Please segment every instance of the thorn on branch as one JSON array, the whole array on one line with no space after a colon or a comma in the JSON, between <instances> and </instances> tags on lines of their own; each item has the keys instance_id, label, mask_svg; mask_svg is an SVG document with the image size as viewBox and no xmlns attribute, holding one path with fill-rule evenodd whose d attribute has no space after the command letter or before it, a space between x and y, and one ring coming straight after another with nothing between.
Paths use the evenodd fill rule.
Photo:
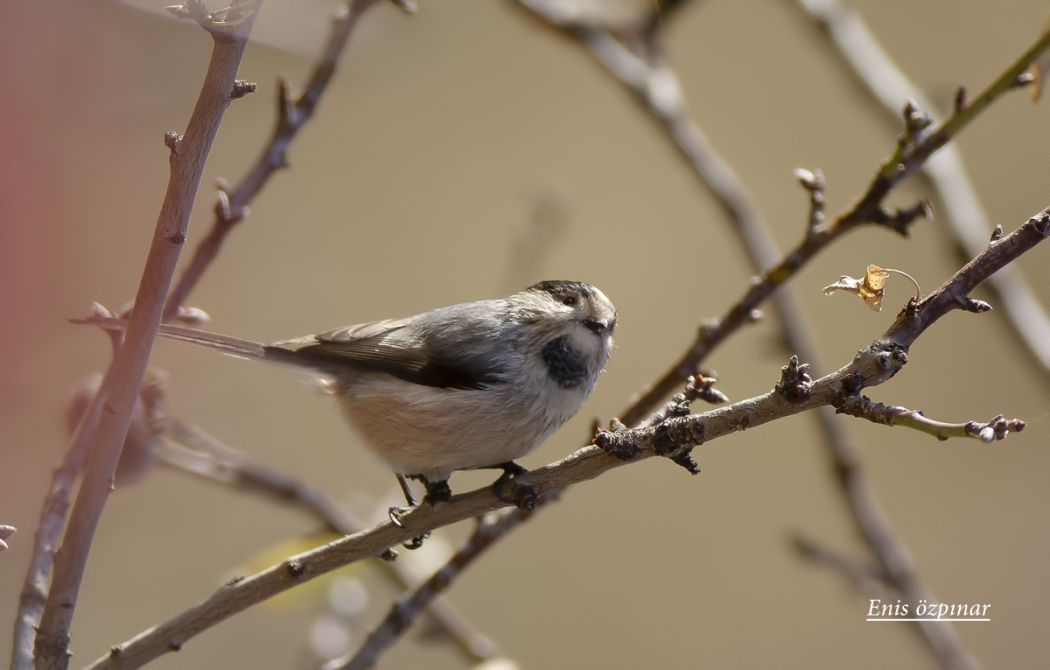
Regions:
<instances>
[{"instance_id":1,"label":"thorn on branch","mask_svg":"<svg viewBox=\"0 0 1050 670\"><path fill-rule=\"evenodd\" d=\"M233 206L229 190L229 186L225 181L221 179L217 181L217 199L214 208L214 213L217 219L224 224L229 225L235 224L244 219L249 212L249 208L245 206Z\"/></svg>"},{"instance_id":2,"label":"thorn on branch","mask_svg":"<svg viewBox=\"0 0 1050 670\"><path fill-rule=\"evenodd\" d=\"M792 355L787 365L781 367L781 377L775 387L776 393L793 403L800 403L809 399L812 391L812 379L808 372L809 364L800 363L797 355Z\"/></svg>"},{"instance_id":3,"label":"thorn on branch","mask_svg":"<svg viewBox=\"0 0 1050 670\"><path fill-rule=\"evenodd\" d=\"M688 398L694 399L700 399L710 404L720 404L729 402L729 398L721 391L712 386L717 382L717 378L713 376L709 377L699 373L688 378L685 393Z\"/></svg>"},{"instance_id":4,"label":"thorn on branch","mask_svg":"<svg viewBox=\"0 0 1050 670\"><path fill-rule=\"evenodd\" d=\"M906 237L909 232L909 228L914 221L920 218L928 220L933 216L932 206L928 200L924 198L911 207L903 209L893 209L881 206L871 221L876 224L885 226Z\"/></svg>"},{"instance_id":5,"label":"thorn on branch","mask_svg":"<svg viewBox=\"0 0 1050 670\"><path fill-rule=\"evenodd\" d=\"M697 475L701 473L700 465L691 457L692 447L691 447L683 452L670 457L671 461L687 470L691 475Z\"/></svg>"},{"instance_id":6,"label":"thorn on branch","mask_svg":"<svg viewBox=\"0 0 1050 670\"><path fill-rule=\"evenodd\" d=\"M932 119L925 113L919 109L916 103L912 100L908 100L905 105L902 113L905 124L905 132L899 137L899 141L902 146L906 146L917 142L920 138L922 131L929 127L932 123Z\"/></svg>"},{"instance_id":7,"label":"thorn on branch","mask_svg":"<svg viewBox=\"0 0 1050 670\"><path fill-rule=\"evenodd\" d=\"M997 224L993 230L990 238L990 242L997 242L1003 237L1004 233L1002 225Z\"/></svg>"},{"instance_id":8,"label":"thorn on branch","mask_svg":"<svg viewBox=\"0 0 1050 670\"><path fill-rule=\"evenodd\" d=\"M1044 210L1029 219L1028 223L1032 225L1040 235L1046 236L1050 231L1050 211Z\"/></svg>"},{"instance_id":9,"label":"thorn on branch","mask_svg":"<svg viewBox=\"0 0 1050 670\"><path fill-rule=\"evenodd\" d=\"M17 530L14 526L6 524L0 524L0 552L4 551L9 548L7 541Z\"/></svg>"},{"instance_id":10,"label":"thorn on branch","mask_svg":"<svg viewBox=\"0 0 1050 670\"><path fill-rule=\"evenodd\" d=\"M1013 83L1014 88L1024 88L1034 83L1036 79L1035 74L1029 71L1021 73L1017 76Z\"/></svg>"},{"instance_id":11,"label":"thorn on branch","mask_svg":"<svg viewBox=\"0 0 1050 670\"><path fill-rule=\"evenodd\" d=\"M164 136L164 144L170 151L172 156L177 155L179 146L183 138L183 136L174 131L167 131Z\"/></svg>"},{"instance_id":12,"label":"thorn on branch","mask_svg":"<svg viewBox=\"0 0 1050 670\"><path fill-rule=\"evenodd\" d=\"M641 449L637 434L630 431L612 431L600 430L594 438L594 444L604 451L620 460L627 461L633 460L640 455Z\"/></svg>"},{"instance_id":13,"label":"thorn on branch","mask_svg":"<svg viewBox=\"0 0 1050 670\"><path fill-rule=\"evenodd\" d=\"M819 231L825 220L825 181L822 172L818 169L812 171L800 168L795 170L795 175L799 182L809 194L810 200L810 208L808 232L811 235Z\"/></svg>"},{"instance_id":14,"label":"thorn on branch","mask_svg":"<svg viewBox=\"0 0 1050 670\"><path fill-rule=\"evenodd\" d=\"M295 126L295 103L291 94L288 81L283 77L279 77L277 81L277 94L276 99L278 120L277 125L278 131Z\"/></svg>"},{"instance_id":15,"label":"thorn on branch","mask_svg":"<svg viewBox=\"0 0 1050 670\"><path fill-rule=\"evenodd\" d=\"M984 313L992 310L993 308L990 304L985 301L971 298L967 296L958 296L957 301L958 305L961 310L973 313Z\"/></svg>"},{"instance_id":16,"label":"thorn on branch","mask_svg":"<svg viewBox=\"0 0 1050 670\"><path fill-rule=\"evenodd\" d=\"M417 13L418 7L414 0L391 0L392 4L393 4L405 13L411 15Z\"/></svg>"},{"instance_id":17,"label":"thorn on branch","mask_svg":"<svg viewBox=\"0 0 1050 670\"><path fill-rule=\"evenodd\" d=\"M968 105L967 94L966 88L964 86L960 86L957 90L954 97L953 106L954 112L958 114L964 111Z\"/></svg>"},{"instance_id":18,"label":"thorn on branch","mask_svg":"<svg viewBox=\"0 0 1050 670\"><path fill-rule=\"evenodd\" d=\"M655 453L669 459L676 464L681 466L692 474L699 474L700 468L690 455L693 447L703 443L705 436L705 425L694 417L676 417L667 420L657 426L653 430L651 442Z\"/></svg>"},{"instance_id":19,"label":"thorn on branch","mask_svg":"<svg viewBox=\"0 0 1050 670\"><path fill-rule=\"evenodd\" d=\"M1026 427L1026 423L1022 420L1018 419L1006 420L1003 415L998 415L986 424L980 424L973 421L966 423L964 429L967 434L975 437L985 443L990 443L997 440L1003 440L1012 432L1020 432Z\"/></svg>"},{"instance_id":20,"label":"thorn on branch","mask_svg":"<svg viewBox=\"0 0 1050 670\"><path fill-rule=\"evenodd\" d=\"M190 326L199 326L210 322L210 316L206 311L201 308L192 306L179 306L172 320Z\"/></svg>"},{"instance_id":21,"label":"thorn on branch","mask_svg":"<svg viewBox=\"0 0 1050 670\"><path fill-rule=\"evenodd\" d=\"M848 395L857 395L864 386L863 376L854 372L846 375L843 379L841 384L842 392Z\"/></svg>"},{"instance_id":22,"label":"thorn on branch","mask_svg":"<svg viewBox=\"0 0 1050 670\"><path fill-rule=\"evenodd\" d=\"M244 80L235 80L230 96L231 99L238 99L256 91L257 87L257 83Z\"/></svg>"},{"instance_id":23,"label":"thorn on branch","mask_svg":"<svg viewBox=\"0 0 1050 670\"><path fill-rule=\"evenodd\" d=\"M906 350L898 344L891 343L886 347L877 352L876 356L876 360L880 368L894 374L902 368L908 361L908 356Z\"/></svg>"}]
</instances>

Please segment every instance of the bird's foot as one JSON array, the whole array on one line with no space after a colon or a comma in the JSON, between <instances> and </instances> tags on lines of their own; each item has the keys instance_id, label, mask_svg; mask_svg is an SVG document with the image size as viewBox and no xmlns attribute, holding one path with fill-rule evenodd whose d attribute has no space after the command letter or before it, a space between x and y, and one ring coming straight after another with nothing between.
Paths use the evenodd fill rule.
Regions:
<instances>
[{"instance_id":1,"label":"bird's foot","mask_svg":"<svg viewBox=\"0 0 1050 670\"><path fill-rule=\"evenodd\" d=\"M401 518L415 509L421 504L425 504L432 508L451 499L451 490L446 480L432 481L421 475L407 475L407 478L415 479L422 482L426 489L426 493L421 503L417 502L406 482L406 477L399 474L398 480L405 495L408 507L389 507L388 516L391 522L400 528L404 527ZM427 532L412 538L403 544L406 549L413 550L418 549L429 536L431 532Z\"/></svg>"},{"instance_id":2,"label":"bird's foot","mask_svg":"<svg viewBox=\"0 0 1050 670\"><path fill-rule=\"evenodd\" d=\"M404 515L410 513L419 505L411 507L390 507L388 510L388 518L394 525L400 528L404 528L401 518ZM423 542L431 535L429 531L412 538L408 541L404 542L403 545L406 549L413 550L417 549L422 546Z\"/></svg>"},{"instance_id":3,"label":"bird's foot","mask_svg":"<svg viewBox=\"0 0 1050 670\"><path fill-rule=\"evenodd\" d=\"M503 502L510 503L523 510L531 510L536 506L538 495L532 485L517 480L519 476L527 474L529 470L511 461L497 466L503 469L503 474L493 483L492 488L494 495Z\"/></svg>"}]
</instances>

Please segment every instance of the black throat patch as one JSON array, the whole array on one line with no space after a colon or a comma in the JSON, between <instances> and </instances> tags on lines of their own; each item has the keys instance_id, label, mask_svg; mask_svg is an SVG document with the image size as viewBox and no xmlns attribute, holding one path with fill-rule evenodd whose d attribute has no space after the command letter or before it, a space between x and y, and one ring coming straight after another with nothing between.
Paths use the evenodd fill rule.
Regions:
<instances>
[{"instance_id":1,"label":"black throat patch","mask_svg":"<svg viewBox=\"0 0 1050 670\"><path fill-rule=\"evenodd\" d=\"M588 367L585 357L569 345L567 336L563 336L550 341L542 350L542 357L550 377L562 388L568 389L576 387L583 383L588 377Z\"/></svg>"}]
</instances>

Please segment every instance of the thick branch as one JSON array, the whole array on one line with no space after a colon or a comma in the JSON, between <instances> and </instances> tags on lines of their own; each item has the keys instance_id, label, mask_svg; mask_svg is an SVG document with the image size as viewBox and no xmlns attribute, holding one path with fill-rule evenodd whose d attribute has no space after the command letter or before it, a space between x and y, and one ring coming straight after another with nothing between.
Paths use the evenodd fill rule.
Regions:
<instances>
[{"instance_id":1,"label":"thick branch","mask_svg":"<svg viewBox=\"0 0 1050 670\"><path fill-rule=\"evenodd\" d=\"M65 668L68 664L68 633L95 530L111 488L114 474L164 306L164 302L186 234L190 215L207 156L232 93L238 67L261 0L247 8L248 13L230 28L213 27L214 47L202 89L183 138L168 142L171 152L171 174L122 348L115 359L100 394L105 397L77 500L73 508L62 544L55 558L54 576L35 642L35 654L38 667ZM85 431L89 422L83 422L74 441L85 439L78 433Z\"/></svg>"},{"instance_id":2,"label":"thick branch","mask_svg":"<svg viewBox=\"0 0 1050 670\"><path fill-rule=\"evenodd\" d=\"M638 460L655 455L654 446L688 449L699 443L794 414L832 404L843 393L858 393L862 388L886 382L907 363L907 349L924 330L953 306L960 307L959 296L984 280L1004 264L1015 259L1050 235L1050 212L1043 212L988 248L913 309L902 312L886 334L861 351L845 367L812 382L806 398L794 403L776 391L688 417L672 418L654 428L626 430L613 434L642 448ZM433 508L424 505L401 517L401 527L388 522L288 559L251 577L231 581L199 604L113 648L110 653L94 662L90 668L133 668L179 647L191 638L240 611L321 574L381 552L422 533L507 506L487 487L454 497L449 503ZM626 463L593 445L584 447L563 459L522 476L522 481L533 487L541 499L556 495L570 485L592 479Z\"/></svg>"}]
</instances>

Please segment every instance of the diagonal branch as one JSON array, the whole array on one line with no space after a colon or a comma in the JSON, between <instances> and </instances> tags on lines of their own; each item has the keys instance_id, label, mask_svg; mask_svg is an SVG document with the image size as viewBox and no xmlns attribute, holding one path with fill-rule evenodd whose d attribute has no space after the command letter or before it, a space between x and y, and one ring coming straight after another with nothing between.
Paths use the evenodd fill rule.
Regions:
<instances>
[{"instance_id":1,"label":"diagonal branch","mask_svg":"<svg viewBox=\"0 0 1050 670\"><path fill-rule=\"evenodd\" d=\"M360 17L379 0L350 0L345 8L333 18L329 36L301 92L293 99L284 80L278 82L277 118L271 137L255 163L234 188L220 182L212 229L198 246L189 264L172 290L165 307L164 320L170 320L188 297L220 252L227 236L248 215L248 206L277 170L288 167L287 152L301 128L309 121L335 72L340 58Z\"/></svg>"},{"instance_id":2,"label":"diagonal branch","mask_svg":"<svg viewBox=\"0 0 1050 670\"><path fill-rule=\"evenodd\" d=\"M365 670L374 666L382 654L393 645L412 624L471 564L500 539L532 516L532 510L506 510L496 519L480 519L477 527L469 539L439 570L413 590L398 599L378 626L373 630L360 648L352 654L325 664L321 670Z\"/></svg>"},{"instance_id":3,"label":"diagonal branch","mask_svg":"<svg viewBox=\"0 0 1050 670\"><path fill-rule=\"evenodd\" d=\"M178 471L238 490L270 497L284 504L291 502L318 519L331 531L342 536L359 532L366 526L320 490L293 478L279 470L253 460L249 456L222 443L198 428L172 416L167 419L169 438L162 444L158 456L162 463ZM447 602L430 599L426 604L426 614L431 617L438 630L459 648L468 660L475 663L484 661L499 655L499 650L491 640L476 630ZM415 582L393 562L383 560L383 573L400 589L411 589ZM397 554L388 549L379 558L393 559Z\"/></svg>"},{"instance_id":4,"label":"diagonal branch","mask_svg":"<svg viewBox=\"0 0 1050 670\"><path fill-rule=\"evenodd\" d=\"M799 0L799 6L817 21L854 75L893 118L898 118L898 110L908 100L915 100L919 109L934 110L933 103L896 65L871 33L858 13L837 0ZM955 146L947 146L923 165L922 169L945 211L947 221L964 258L975 256L984 245L992 228L967 174L960 152ZM1046 371L1050 371L1050 318L1016 268L1007 268L988 282L998 304L1002 305L1014 332ZM965 90L960 88L955 104L965 106Z\"/></svg>"},{"instance_id":5,"label":"diagonal branch","mask_svg":"<svg viewBox=\"0 0 1050 670\"><path fill-rule=\"evenodd\" d=\"M936 320L953 309L961 308L962 298L992 274L1050 236L1050 209L1033 217L1014 232L993 243L928 297L902 311L889 330L838 370L812 382L792 401L776 390L703 413L669 419L657 426L605 434L629 441L640 450L636 460L652 457L658 451L686 451L699 444L751 427L834 403L843 394L858 394L862 388L888 382L907 362L909 346ZM420 506L402 517L400 527L388 522L290 558L250 577L233 580L193 607L117 646L88 667L94 670L105 668L134 668L182 646L188 640L233 615L286 590L342 566L370 557L426 531L478 516L506 506L488 486L456 497L439 507ZM570 485L589 480L628 463L591 444L560 460L532 471L520 479L535 490L540 500L557 495Z\"/></svg>"},{"instance_id":6,"label":"diagonal branch","mask_svg":"<svg viewBox=\"0 0 1050 670\"><path fill-rule=\"evenodd\" d=\"M1037 57L1050 46L1050 30L1045 30L1029 48L1009 66L971 103L955 110L951 116L931 131L911 137L913 141L899 144L895 152L881 166L865 192L848 208L819 230L810 232L791 250L761 274L741 297L720 317L698 333L698 337L661 377L648 388L620 414L624 424L634 425L652 411L689 376L693 374L709 353L729 336L752 319L752 313L782 285L791 278L817 254L840 236L864 224L874 224L888 227L902 234L906 234L908 225L924 212L921 208L894 211L883 206L883 200L897 184L921 168L930 156L958 134L995 100L1018 86L1018 79Z\"/></svg>"},{"instance_id":7,"label":"diagonal branch","mask_svg":"<svg viewBox=\"0 0 1050 670\"><path fill-rule=\"evenodd\" d=\"M104 397L80 487L59 551L55 557L53 578L36 637L34 654L39 668L66 668L69 662L68 634L94 533L110 491L117 464L162 313L168 288L187 232L190 215L207 157L225 111L230 101L239 64L261 0L249 4L240 3L237 10L247 12L233 27L213 27L214 46L204 83L183 139L170 132L165 138L170 150L171 174L123 344L98 395ZM92 420L82 422L74 442L86 440Z\"/></svg>"},{"instance_id":8,"label":"diagonal branch","mask_svg":"<svg viewBox=\"0 0 1050 670\"><path fill-rule=\"evenodd\" d=\"M903 234L917 217L930 215L925 201L909 209L892 211L880 205L901 175L883 176L885 163L869 189L869 194L844 216L847 224L830 230L826 224L823 178L819 171L797 171L797 175L810 196L810 219L802 243L781 261L758 211L738 179L689 118L677 78L664 61L656 30L645 32L642 54L601 26L581 24L579 19L557 14L557 7L540 0L518 0L518 4L586 47L607 72L622 83L658 123L700 182L717 200L742 242L755 270L764 274L753 283L752 290L721 319L707 323L700 329L696 344L651 388L624 412L622 423L640 427L655 427L680 406L678 395L657 412L650 414L660 400L696 371L702 359L720 342L754 318L759 304L767 298L772 301L789 348L820 368L814 339L797 316L800 312L790 292L775 289L794 275L805 262L851 226L865 222L881 224ZM821 407L816 414L843 493L862 536L884 564L893 564L898 584L913 598L930 597L919 581L904 546L895 537L859 465L859 450L828 407ZM916 625L926 643L945 667L972 667L976 665L949 627L921 622ZM931 122L914 109L906 110L907 129L892 160L895 169L905 151L921 145L921 133ZM687 454L670 454L674 461L693 471L697 467ZM658 25L657 20L649 20L648 27Z\"/></svg>"}]
</instances>

